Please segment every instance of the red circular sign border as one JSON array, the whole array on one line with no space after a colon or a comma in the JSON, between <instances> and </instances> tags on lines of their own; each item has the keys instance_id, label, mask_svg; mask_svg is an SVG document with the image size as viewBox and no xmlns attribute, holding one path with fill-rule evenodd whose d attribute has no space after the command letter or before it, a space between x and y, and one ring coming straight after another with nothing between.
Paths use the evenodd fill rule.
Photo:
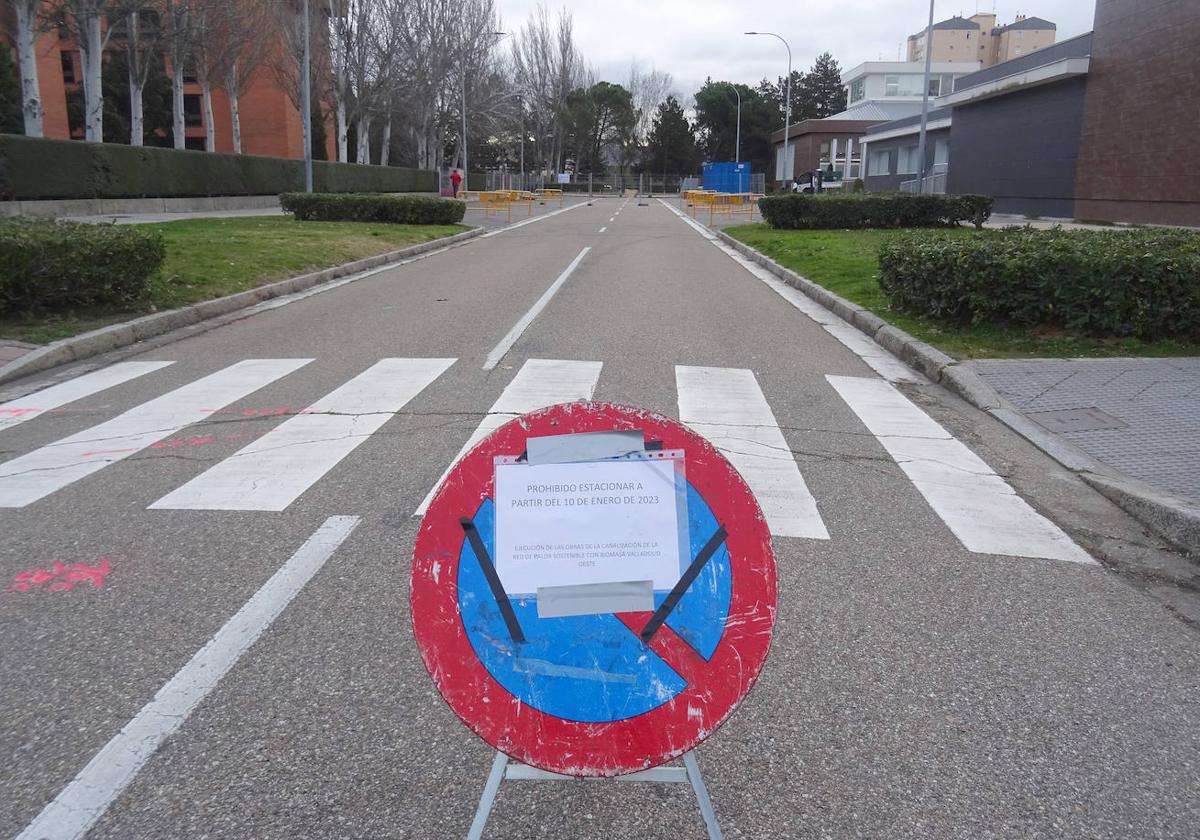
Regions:
<instances>
[{"instance_id":1,"label":"red circular sign border","mask_svg":"<svg viewBox=\"0 0 1200 840\"><path fill-rule=\"evenodd\" d=\"M516 418L489 435L455 464L429 506L415 541L410 602L414 632L421 656L442 697L466 726L490 745L524 764L570 776L617 776L663 764L694 748L725 722L757 680L767 657L775 615L776 571L769 530L753 494L735 469L709 442L676 420L642 409L595 401L556 405ZM723 676L704 685L702 698L691 683L667 703L635 717L606 723L584 723L560 719L529 707L508 693L488 672L473 650L458 612L457 569L464 540L460 517L473 515L493 491L495 455L520 455L529 436L640 429L648 440L661 440L664 449L684 449L688 482L703 496L718 523L726 527L733 582L729 618L720 642L706 667ZM649 614L626 614L621 618L637 632L642 625ZM586 751L585 743L596 740L610 744L604 753ZM672 632L664 625L650 645L665 645ZM452 635L438 630L447 626L457 627Z\"/></svg>"}]
</instances>

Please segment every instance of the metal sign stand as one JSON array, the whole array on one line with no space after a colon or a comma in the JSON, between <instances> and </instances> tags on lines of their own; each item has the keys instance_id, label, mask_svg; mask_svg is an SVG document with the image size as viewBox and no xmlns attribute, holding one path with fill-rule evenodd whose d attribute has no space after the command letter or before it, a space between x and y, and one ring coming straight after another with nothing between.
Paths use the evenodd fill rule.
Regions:
<instances>
[{"instance_id":1,"label":"metal sign stand","mask_svg":"<svg viewBox=\"0 0 1200 840\"><path fill-rule=\"evenodd\" d=\"M692 751L682 755L683 767L663 766L615 777L617 782L650 782L674 784L690 784L696 796L700 812L705 824L710 840L722 840L722 834L697 762ZM492 810L501 782L505 779L535 781L577 781L575 777L553 773L512 761L504 753L497 751L473 821L466 840L481 840L484 828ZM588 777L582 781L605 781L597 777Z\"/></svg>"}]
</instances>

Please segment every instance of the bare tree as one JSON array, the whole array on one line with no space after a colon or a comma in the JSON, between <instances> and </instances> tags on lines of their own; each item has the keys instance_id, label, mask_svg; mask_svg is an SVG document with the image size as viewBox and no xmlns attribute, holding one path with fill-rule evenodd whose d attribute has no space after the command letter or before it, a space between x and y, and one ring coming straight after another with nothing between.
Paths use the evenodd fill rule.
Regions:
<instances>
[{"instance_id":1,"label":"bare tree","mask_svg":"<svg viewBox=\"0 0 1200 840\"><path fill-rule=\"evenodd\" d=\"M268 42L262 35L273 22L269 19L267 5L257 2L235 2L232 9L235 24L228 32L226 47L226 59L222 84L229 101L233 150L236 155L243 152L239 102L241 93L250 83L253 77L263 64Z\"/></svg>"},{"instance_id":2,"label":"bare tree","mask_svg":"<svg viewBox=\"0 0 1200 840\"><path fill-rule=\"evenodd\" d=\"M103 53L112 32L111 28L105 29L104 22L111 5L110 0L59 0L58 7L62 19L76 43L80 53L82 68L82 85L84 96L84 114L85 139L89 142L103 142L103 102L102 81Z\"/></svg>"},{"instance_id":3,"label":"bare tree","mask_svg":"<svg viewBox=\"0 0 1200 840\"><path fill-rule=\"evenodd\" d=\"M198 31L198 17L195 13L196 0L166 0L168 33L167 40L170 52L172 91L172 131L174 148L183 150L186 146L186 125L184 109L184 83L186 68L193 60Z\"/></svg>"},{"instance_id":4,"label":"bare tree","mask_svg":"<svg viewBox=\"0 0 1200 840\"><path fill-rule=\"evenodd\" d=\"M42 0L12 0L16 15L16 38L21 81L22 109L25 135L33 137L43 137L43 107L41 102L36 50L36 41L38 33L38 11Z\"/></svg>"},{"instance_id":5,"label":"bare tree","mask_svg":"<svg viewBox=\"0 0 1200 840\"><path fill-rule=\"evenodd\" d=\"M524 103L532 137L535 165L544 175L561 170L565 156L567 99L572 91L586 84L586 67L573 39L573 22L569 12L564 8L554 20L546 8L539 5L513 40L512 59L514 84Z\"/></svg>"},{"instance_id":6,"label":"bare tree","mask_svg":"<svg viewBox=\"0 0 1200 840\"><path fill-rule=\"evenodd\" d=\"M647 72L642 72L638 63L634 61L631 65L629 78L628 89L632 95L634 108L637 116L637 121L634 131L634 139L639 143L643 143L647 137L656 110L672 92L673 80L671 74L652 68Z\"/></svg>"},{"instance_id":7,"label":"bare tree","mask_svg":"<svg viewBox=\"0 0 1200 840\"><path fill-rule=\"evenodd\" d=\"M143 93L152 67L161 46L160 37L161 23L155 11L144 9L144 3L137 0L119 0L110 11L110 28L118 29L123 40L126 57L128 86L130 99L130 145L143 146L144 138L144 120Z\"/></svg>"},{"instance_id":8,"label":"bare tree","mask_svg":"<svg viewBox=\"0 0 1200 840\"><path fill-rule=\"evenodd\" d=\"M285 92L296 111L302 114L302 68L304 48L303 29L303 17L300 12L301 4L292 0L272 0L270 9L278 39L277 49L268 48L267 63L277 83ZM318 3L310 3L310 29L313 42L311 53L312 94L314 103L329 98L329 84L330 72L329 51L315 39L324 38L330 23L317 17L322 14ZM311 144L311 137L305 140Z\"/></svg>"}]
</instances>

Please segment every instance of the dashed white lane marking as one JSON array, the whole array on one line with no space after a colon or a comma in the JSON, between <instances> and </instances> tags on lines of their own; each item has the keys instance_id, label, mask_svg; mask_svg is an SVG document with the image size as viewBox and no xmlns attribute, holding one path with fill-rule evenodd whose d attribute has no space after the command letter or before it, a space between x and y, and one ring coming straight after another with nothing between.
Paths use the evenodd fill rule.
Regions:
<instances>
[{"instance_id":1,"label":"dashed white lane marking","mask_svg":"<svg viewBox=\"0 0 1200 840\"><path fill-rule=\"evenodd\" d=\"M109 421L35 450L0 466L0 507L23 507L179 431L188 425L204 420L213 412L230 404L309 363L313 359L253 359L237 363L134 408Z\"/></svg>"},{"instance_id":2,"label":"dashed white lane marking","mask_svg":"<svg viewBox=\"0 0 1200 840\"><path fill-rule=\"evenodd\" d=\"M445 358L387 358L380 361L308 407L304 413L288 420L150 506L154 509L282 511L384 425L399 410L445 372L456 360Z\"/></svg>"},{"instance_id":3,"label":"dashed white lane marking","mask_svg":"<svg viewBox=\"0 0 1200 840\"><path fill-rule=\"evenodd\" d=\"M896 462L941 519L969 552L1060 560L1093 565L1095 561L1054 524L1037 512L981 459L890 384L877 379L835 376L825 377Z\"/></svg>"},{"instance_id":4,"label":"dashed white lane marking","mask_svg":"<svg viewBox=\"0 0 1200 840\"><path fill-rule=\"evenodd\" d=\"M0 431L10 428L41 414L61 407L99 392L171 365L172 361L149 361L145 362L123 362L90 372L65 382L0 405Z\"/></svg>"},{"instance_id":5,"label":"dashed white lane marking","mask_svg":"<svg viewBox=\"0 0 1200 840\"><path fill-rule=\"evenodd\" d=\"M606 232L607 228L607 226L606 226L599 228L599 233L603 233Z\"/></svg>"},{"instance_id":6,"label":"dashed white lane marking","mask_svg":"<svg viewBox=\"0 0 1200 840\"><path fill-rule=\"evenodd\" d=\"M517 341L532 321L536 318L579 265L590 250L590 246L582 249L576 257L546 290L543 294L491 351L484 362L483 371L492 370Z\"/></svg>"},{"instance_id":7,"label":"dashed white lane marking","mask_svg":"<svg viewBox=\"0 0 1200 840\"><path fill-rule=\"evenodd\" d=\"M828 539L829 534L783 434L752 371L743 369L675 366L680 420L711 441L736 467L757 498L772 534L777 536Z\"/></svg>"},{"instance_id":8,"label":"dashed white lane marking","mask_svg":"<svg viewBox=\"0 0 1200 840\"><path fill-rule=\"evenodd\" d=\"M602 368L602 362L529 359L506 388L415 511L416 516L424 515L437 491L455 464L471 449L489 434L517 416L554 404L591 399Z\"/></svg>"},{"instance_id":9,"label":"dashed white lane marking","mask_svg":"<svg viewBox=\"0 0 1200 840\"><path fill-rule=\"evenodd\" d=\"M200 703L321 568L359 523L359 517L353 516L331 516L240 609L91 760L67 786L40 813L18 836L18 840L74 840L82 836L96 823L164 741L179 729Z\"/></svg>"},{"instance_id":10,"label":"dashed white lane marking","mask_svg":"<svg viewBox=\"0 0 1200 840\"><path fill-rule=\"evenodd\" d=\"M905 382L924 384L929 381L898 360L871 338L858 330L834 313L749 260L715 236L706 228L662 199L657 200L665 206L749 273L764 283L794 307L818 323L821 327L885 379L892 382Z\"/></svg>"},{"instance_id":11,"label":"dashed white lane marking","mask_svg":"<svg viewBox=\"0 0 1200 840\"><path fill-rule=\"evenodd\" d=\"M614 214L614 216L610 218L609 222L611 223L615 221L616 216Z\"/></svg>"}]
</instances>

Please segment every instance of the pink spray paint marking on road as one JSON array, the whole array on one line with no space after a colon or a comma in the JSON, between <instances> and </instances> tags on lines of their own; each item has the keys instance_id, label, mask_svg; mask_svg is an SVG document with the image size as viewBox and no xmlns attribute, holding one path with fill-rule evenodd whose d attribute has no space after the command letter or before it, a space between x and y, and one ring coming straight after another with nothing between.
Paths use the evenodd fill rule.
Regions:
<instances>
[{"instance_id":1,"label":"pink spray paint marking on road","mask_svg":"<svg viewBox=\"0 0 1200 840\"><path fill-rule=\"evenodd\" d=\"M70 591L79 583L90 583L93 589L102 588L106 577L111 570L109 557L102 557L93 565L82 563L76 563L69 566L60 561L53 561L50 568L33 568L17 574L6 592L13 593L26 593L42 587L49 592Z\"/></svg>"}]
</instances>

